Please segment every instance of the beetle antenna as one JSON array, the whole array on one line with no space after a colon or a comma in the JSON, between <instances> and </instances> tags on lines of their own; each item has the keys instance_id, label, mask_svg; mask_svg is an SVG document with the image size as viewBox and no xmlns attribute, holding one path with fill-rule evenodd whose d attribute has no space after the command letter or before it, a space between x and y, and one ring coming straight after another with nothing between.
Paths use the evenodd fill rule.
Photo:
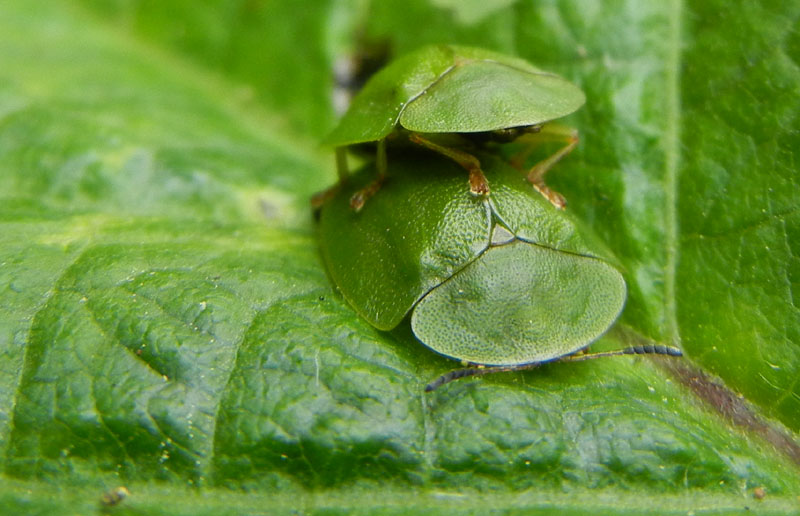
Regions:
<instances>
[{"instance_id":1,"label":"beetle antenna","mask_svg":"<svg viewBox=\"0 0 800 516\"><path fill-rule=\"evenodd\" d=\"M681 350L677 348L669 346L657 344L644 344L629 347L619 350L604 352L591 353L576 355L568 355L557 360L560 361L569 361L573 362L589 360L597 358L623 355L642 354L650 354L663 355L675 357L680 357L684 355Z\"/></svg>"},{"instance_id":2,"label":"beetle antenna","mask_svg":"<svg viewBox=\"0 0 800 516\"><path fill-rule=\"evenodd\" d=\"M454 370L444 374L428 384L425 388L425 392L431 392L443 385L462 378L474 376L480 376L493 373L501 372L516 371L522 369L531 369L540 365L542 363L535 363L522 366L484 366L465 368Z\"/></svg>"},{"instance_id":3,"label":"beetle antenna","mask_svg":"<svg viewBox=\"0 0 800 516\"><path fill-rule=\"evenodd\" d=\"M651 354L678 357L683 356L682 350L674 347L657 344L642 344L628 347L620 350L564 356L549 362L559 362L563 361L578 362L598 358L625 355ZM462 378L474 376L480 376L492 373L527 370L539 367L544 362L535 362L528 364L513 366L473 367L454 370L444 374L428 384L425 388L425 392L432 392L443 385Z\"/></svg>"}]
</instances>

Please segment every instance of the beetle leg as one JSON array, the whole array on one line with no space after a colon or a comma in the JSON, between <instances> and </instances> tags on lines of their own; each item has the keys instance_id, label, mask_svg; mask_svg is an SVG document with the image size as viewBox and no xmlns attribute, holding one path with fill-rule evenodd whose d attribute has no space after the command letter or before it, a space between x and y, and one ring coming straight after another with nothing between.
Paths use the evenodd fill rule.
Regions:
<instances>
[{"instance_id":1,"label":"beetle leg","mask_svg":"<svg viewBox=\"0 0 800 516\"><path fill-rule=\"evenodd\" d=\"M339 179L339 183L344 183L346 180L349 174L346 151L346 147L337 147L335 150L335 157L336 161L337 173Z\"/></svg>"},{"instance_id":2,"label":"beetle leg","mask_svg":"<svg viewBox=\"0 0 800 516\"><path fill-rule=\"evenodd\" d=\"M384 174L379 173L377 178L368 185L353 194L350 199L350 206L353 211L358 212L362 209L367 200L378 192L386 180L387 176Z\"/></svg>"},{"instance_id":3,"label":"beetle leg","mask_svg":"<svg viewBox=\"0 0 800 516\"><path fill-rule=\"evenodd\" d=\"M386 150L386 139L383 139L377 142L376 165L379 175L380 176L386 176L388 170L388 166Z\"/></svg>"},{"instance_id":4,"label":"beetle leg","mask_svg":"<svg viewBox=\"0 0 800 516\"><path fill-rule=\"evenodd\" d=\"M388 168L388 164L386 152L386 139L378 140L377 146L376 161L376 166L378 173L378 177L368 185L354 193L350 199L350 206L353 211L358 212L362 209L367 200L378 192L386 180Z\"/></svg>"},{"instance_id":5,"label":"beetle leg","mask_svg":"<svg viewBox=\"0 0 800 516\"><path fill-rule=\"evenodd\" d=\"M322 191L313 194L310 200L313 213L316 216L323 205L338 192L340 185L346 182L349 174L347 161L346 148L342 146L335 149L335 154L337 173L339 180L336 184Z\"/></svg>"},{"instance_id":6,"label":"beetle leg","mask_svg":"<svg viewBox=\"0 0 800 516\"><path fill-rule=\"evenodd\" d=\"M549 157L535 165L528 173L527 178L534 188L546 198L558 209L564 209L566 205L566 200L561 194L550 188L545 184L544 177L545 173L556 163L572 150L578 144L578 139L576 135L568 144Z\"/></svg>"},{"instance_id":7,"label":"beetle leg","mask_svg":"<svg viewBox=\"0 0 800 516\"><path fill-rule=\"evenodd\" d=\"M544 175L559 161L576 147L579 141L578 134L576 130L557 124L546 124L538 134L524 135L517 140L528 144L524 149L511 158L511 164L519 169L536 144L547 141L567 142L564 146L550 156L535 164L527 173L527 179L533 187L557 208L563 210L567 202L561 194L551 189L545 184Z\"/></svg>"},{"instance_id":8,"label":"beetle leg","mask_svg":"<svg viewBox=\"0 0 800 516\"><path fill-rule=\"evenodd\" d=\"M314 215L316 216L321 208L328 200L332 198L336 195L340 188L340 183L337 183L332 186L322 191L313 194L310 200L311 205Z\"/></svg>"},{"instance_id":9,"label":"beetle leg","mask_svg":"<svg viewBox=\"0 0 800 516\"><path fill-rule=\"evenodd\" d=\"M474 156L466 152L453 148L440 145L424 138L417 133L412 133L408 136L410 141L443 155L451 159L468 171L469 175L470 192L476 196L489 194L489 187L488 182L481 168L479 160Z\"/></svg>"}]
</instances>

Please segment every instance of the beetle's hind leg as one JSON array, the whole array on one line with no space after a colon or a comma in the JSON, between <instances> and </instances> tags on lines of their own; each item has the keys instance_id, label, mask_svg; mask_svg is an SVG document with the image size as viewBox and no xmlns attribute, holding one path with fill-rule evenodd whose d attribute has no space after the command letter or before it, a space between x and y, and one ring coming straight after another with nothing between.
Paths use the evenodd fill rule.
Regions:
<instances>
[{"instance_id":1,"label":"beetle's hind leg","mask_svg":"<svg viewBox=\"0 0 800 516\"><path fill-rule=\"evenodd\" d=\"M383 139L377 142L376 162L376 166L378 173L378 177L365 187L359 190L352 195L350 199L350 206L353 211L358 212L361 210L368 199L377 193L385 182L387 177L388 163L386 152L386 140Z\"/></svg>"},{"instance_id":2,"label":"beetle's hind leg","mask_svg":"<svg viewBox=\"0 0 800 516\"><path fill-rule=\"evenodd\" d=\"M565 142L564 146L548 157L534 165L527 173L527 179L533 187L558 209L565 209L566 201L562 195L546 185L544 179L545 173L576 147L579 141L577 130L558 124L546 124L540 132L521 136L517 141L528 145L511 159L511 163L517 168L521 169L524 162L536 144L549 141Z\"/></svg>"},{"instance_id":3,"label":"beetle's hind leg","mask_svg":"<svg viewBox=\"0 0 800 516\"><path fill-rule=\"evenodd\" d=\"M417 133L410 133L409 140L414 143L420 145L445 156L451 159L468 171L469 175L470 192L474 195L479 196L489 194L489 184L481 168L479 160L474 156L466 152L453 148L444 146L431 141L421 136Z\"/></svg>"}]
</instances>

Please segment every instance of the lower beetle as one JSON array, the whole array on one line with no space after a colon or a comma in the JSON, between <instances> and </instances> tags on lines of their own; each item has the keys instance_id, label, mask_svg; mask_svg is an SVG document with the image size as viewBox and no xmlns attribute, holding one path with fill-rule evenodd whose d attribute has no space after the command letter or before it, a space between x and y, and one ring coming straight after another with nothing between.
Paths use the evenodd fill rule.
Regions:
<instances>
[{"instance_id":1,"label":"lower beetle","mask_svg":"<svg viewBox=\"0 0 800 516\"><path fill-rule=\"evenodd\" d=\"M474 197L462 187L460 167L449 160L429 155L420 157L410 154L393 156L393 168L401 172L389 177L380 196L357 213L350 209L349 197L372 178L374 164L365 168L320 207L318 220L321 254L334 283L357 313L378 329L392 330L409 314L414 335L433 351L469 364L484 366L450 374L428 386L428 390L462 376L533 367L577 353L603 334L617 319L626 301L626 284L612 256L578 221L531 190L522 174L497 157L485 154L480 157L485 174L493 184L492 196ZM675 349L653 345L615 352L680 354Z\"/></svg>"}]
</instances>

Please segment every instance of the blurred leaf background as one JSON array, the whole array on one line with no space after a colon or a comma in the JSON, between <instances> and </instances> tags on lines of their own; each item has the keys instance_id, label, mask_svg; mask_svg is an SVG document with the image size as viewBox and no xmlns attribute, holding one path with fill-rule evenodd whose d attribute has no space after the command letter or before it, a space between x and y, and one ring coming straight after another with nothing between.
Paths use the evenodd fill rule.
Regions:
<instances>
[{"instance_id":1,"label":"blurred leaf background","mask_svg":"<svg viewBox=\"0 0 800 516\"><path fill-rule=\"evenodd\" d=\"M114 510L139 514L270 513L480 513L489 510L578 513L715 513L748 510L795 515L800 504L800 316L795 300L800 280L800 189L797 178L800 2L728 2L360 0L169 2L118 0L10 1L0 5L0 442L3 479L0 504L9 513L94 513L103 492L123 484L133 493ZM567 120L582 133L580 147L551 173L550 181L621 258L631 292L620 328L597 345L618 348L633 333L683 348L688 356L678 364L639 358L550 365L538 371L458 382L425 396L423 384L456 365L418 345L407 327L382 334L358 319L331 287L318 256L307 198L335 180L332 156L316 142L333 126L346 70L368 72L372 62L436 42L478 45L523 57L578 83L588 95L587 106Z\"/></svg>"}]
</instances>

